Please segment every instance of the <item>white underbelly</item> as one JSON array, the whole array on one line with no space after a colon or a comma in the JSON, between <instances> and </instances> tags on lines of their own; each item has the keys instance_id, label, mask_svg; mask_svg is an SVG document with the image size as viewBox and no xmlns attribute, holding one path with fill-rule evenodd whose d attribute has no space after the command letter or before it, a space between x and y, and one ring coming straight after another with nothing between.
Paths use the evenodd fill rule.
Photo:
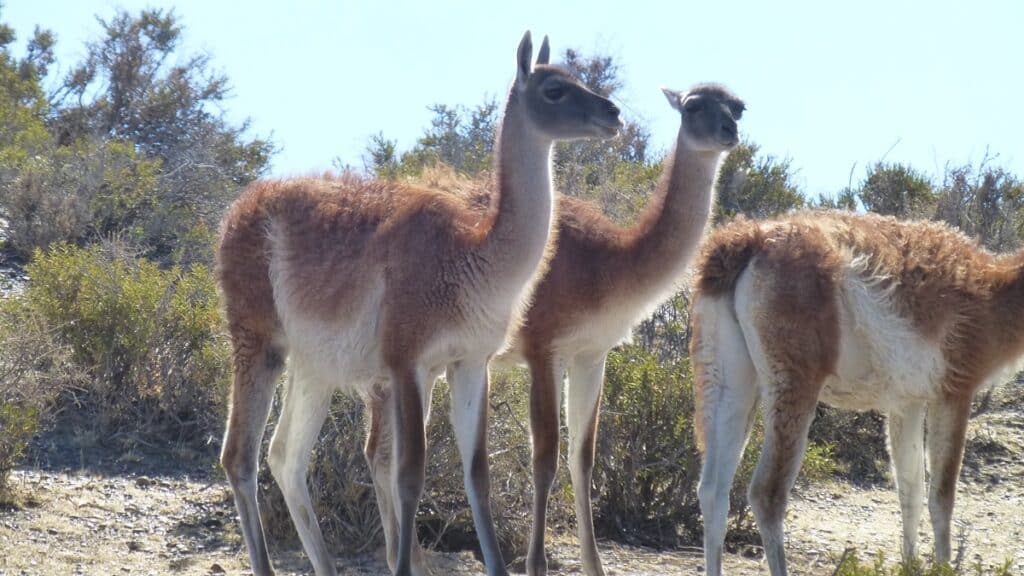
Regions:
<instances>
[{"instance_id":1,"label":"white underbelly","mask_svg":"<svg viewBox=\"0 0 1024 576\"><path fill-rule=\"evenodd\" d=\"M835 375L826 380L820 399L834 406L853 409L875 409L888 412L910 402L921 402L937 397L941 392L946 366L939 343L920 335L909 320L898 315L885 291L853 274L843 279L840 300L840 349Z\"/></svg>"},{"instance_id":2,"label":"white underbelly","mask_svg":"<svg viewBox=\"0 0 1024 576\"><path fill-rule=\"evenodd\" d=\"M283 322L289 357L289 369L302 379L312 379L340 390L366 396L374 387L388 386L391 378L389 368L384 362L382 314L383 286L371 291L341 319L332 322L289 308L288 302L278 302L278 308ZM482 360L496 353L505 340L510 311L501 311L497 314L488 315L479 310L466 312L466 316L475 316L475 321L463 322L454 327L438 326L415 360L427 379L432 380L441 375L449 364L467 359Z\"/></svg>"}]
</instances>

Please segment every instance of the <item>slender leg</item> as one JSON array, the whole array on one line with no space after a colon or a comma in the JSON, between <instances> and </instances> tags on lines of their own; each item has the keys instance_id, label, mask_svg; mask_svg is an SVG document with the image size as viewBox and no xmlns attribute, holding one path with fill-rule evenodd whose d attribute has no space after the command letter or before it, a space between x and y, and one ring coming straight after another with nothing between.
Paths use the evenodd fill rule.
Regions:
<instances>
[{"instance_id":1,"label":"slender leg","mask_svg":"<svg viewBox=\"0 0 1024 576\"><path fill-rule=\"evenodd\" d=\"M298 366L292 373L284 401L281 417L269 447L268 462L273 475L281 489L294 524L304 548L318 576L334 576L336 572L335 562L324 541L312 504L306 480L311 452L327 414L334 388L325 383L304 379Z\"/></svg>"},{"instance_id":2,"label":"slender leg","mask_svg":"<svg viewBox=\"0 0 1024 576\"><path fill-rule=\"evenodd\" d=\"M544 546L546 526L546 507L558 468L559 446L559 421L561 405L561 390L564 373L564 365L560 359L544 356L530 359L531 386L530 391L530 417L533 453L534 517L526 567L529 576L545 576L547 572L547 563Z\"/></svg>"},{"instance_id":3,"label":"slender leg","mask_svg":"<svg viewBox=\"0 0 1024 576\"><path fill-rule=\"evenodd\" d=\"M929 508L935 542L935 562L949 562L951 558L951 522L957 486L964 449L970 403L969 399L955 398L947 398L929 404L927 417L928 429L928 447L930 471Z\"/></svg>"},{"instance_id":4,"label":"slender leg","mask_svg":"<svg viewBox=\"0 0 1024 576\"><path fill-rule=\"evenodd\" d=\"M490 489L487 444L487 429L489 385L486 358L478 360L457 362L448 367L448 378L451 396L451 419L463 464L465 487L472 511L481 549L489 576L505 576L507 572L500 549L491 513L489 494Z\"/></svg>"},{"instance_id":5,"label":"slender leg","mask_svg":"<svg viewBox=\"0 0 1024 576\"><path fill-rule=\"evenodd\" d=\"M396 565L394 570L395 576L413 576L413 551L416 538L415 525L416 512L423 488L425 476L425 457L426 449L425 426L432 382L428 382L424 372L411 367L395 367L392 372L393 445L392 450L392 468L395 472L392 485L393 502L397 502L396 513L398 520L398 544Z\"/></svg>"},{"instance_id":6,"label":"slender leg","mask_svg":"<svg viewBox=\"0 0 1024 576\"><path fill-rule=\"evenodd\" d=\"M925 405L921 403L904 407L901 411L888 414L889 441L902 515L903 531L903 559L908 562L916 557L916 548L917 532L922 511L924 482L924 421Z\"/></svg>"},{"instance_id":7,"label":"slender leg","mask_svg":"<svg viewBox=\"0 0 1024 576\"><path fill-rule=\"evenodd\" d=\"M234 349L233 382L230 413L221 456L222 465L232 487L241 525L253 572L257 576L272 576L274 572L268 553L257 502L257 477L259 452L263 434L272 402L276 382L284 367L283 352L275 349L264 339L258 337L252 332L233 325L232 330Z\"/></svg>"},{"instance_id":8,"label":"slender leg","mask_svg":"<svg viewBox=\"0 0 1024 576\"><path fill-rule=\"evenodd\" d=\"M391 499L390 450L392 441L389 414L390 400L388 392L376 392L367 398L365 415L367 426L367 436L364 448L364 453L372 478L385 541L386 555L389 570L394 571L397 560L397 535L398 529L397 520Z\"/></svg>"},{"instance_id":9,"label":"slender leg","mask_svg":"<svg viewBox=\"0 0 1024 576\"><path fill-rule=\"evenodd\" d=\"M808 430L814 415L817 393L807 394L808 387L799 385L800 378L780 376L772 386L765 407L765 440L761 456L752 478L749 493L749 499L762 539L766 556L772 576L787 576L784 546L784 517L790 491L796 479L805 452Z\"/></svg>"},{"instance_id":10,"label":"slender leg","mask_svg":"<svg viewBox=\"0 0 1024 576\"><path fill-rule=\"evenodd\" d=\"M367 438L364 452L373 480L377 503L385 539L386 558L390 570L394 572L397 562L398 530L398 521L392 498L391 454L393 430L390 391L380 390L373 393L366 401ZM417 539L413 539L412 566L414 574L427 574L425 557Z\"/></svg>"},{"instance_id":11,"label":"slender leg","mask_svg":"<svg viewBox=\"0 0 1024 576\"><path fill-rule=\"evenodd\" d=\"M734 476L750 431L758 395L757 376L739 326L729 310L719 310L720 315L715 315L716 308L725 304L711 299L699 299L694 310L701 311L700 322L696 323L691 354L694 369L695 389L701 399L694 417L699 419L703 428L704 451L701 478L698 491L704 526L704 550L707 576L720 576L729 508L729 495Z\"/></svg>"},{"instance_id":12,"label":"slender leg","mask_svg":"<svg viewBox=\"0 0 1024 576\"><path fill-rule=\"evenodd\" d=\"M583 572L589 576L604 576L594 533L591 500L591 486L596 440L606 356L606 352L598 355L579 355L570 362L567 413L567 421L569 432L569 459L570 473L574 490L578 537L580 543Z\"/></svg>"}]
</instances>

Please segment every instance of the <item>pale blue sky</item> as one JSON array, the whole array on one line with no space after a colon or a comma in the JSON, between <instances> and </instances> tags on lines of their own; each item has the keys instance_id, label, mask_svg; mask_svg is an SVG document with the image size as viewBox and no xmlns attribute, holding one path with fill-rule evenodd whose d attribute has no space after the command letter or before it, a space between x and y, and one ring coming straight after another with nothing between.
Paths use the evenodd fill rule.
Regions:
<instances>
[{"instance_id":1,"label":"pale blue sky","mask_svg":"<svg viewBox=\"0 0 1024 576\"><path fill-rule=\"evenodd\" d=\"M568 2L521 0L515 3L394 1L249 1L181 0L174 2L123 0L7 0L0 18L17 30L21 47L36 23L57 32L59 59L65 66L83 53L83 41L97 36L96 14L108 18L117 7L173 6L186 27L185 52L205 50L233 82L233 97L225 106L230 119L251 118L254 134L269 136L282 148L274 160L272 175L300 174L328 168L336 156L358 167L368 138L379 131L409 148L431 117L426 107L433 103L474 105L488 95L502 98L513 76L515 49L524 29L550 36L555 56L568 47L614 55L627 85L618 97L625 114L649 125L655 148L668 148L678 127L678 115L666 104L658 86L682 88L699 81L722 81L749 103L740 129L767 153L792 159L798 182L808 194L832 193L846 185L855 164L854 184L862 178L864 165L879 159L906 162L931 174L940 173L945 163L979 162L988 151L999 156L993 162L1024 177L1023 41L1024 1L972 1L746 2Z\"/></svg>"}]
</instances>

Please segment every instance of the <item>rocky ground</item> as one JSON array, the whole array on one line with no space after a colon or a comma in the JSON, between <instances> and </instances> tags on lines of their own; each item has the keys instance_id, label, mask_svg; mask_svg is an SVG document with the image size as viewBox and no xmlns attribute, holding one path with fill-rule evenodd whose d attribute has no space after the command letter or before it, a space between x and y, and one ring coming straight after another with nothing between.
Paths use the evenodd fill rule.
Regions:
<instances>
[{"instance_id":1,"label":"rocky ground","mask_svg":"<svg viewBox=\"0 0 1024 576\"><path fill-rule=\"evenodd\" d=\"M84 575L247 574L247 563L228 486L205 469L190 464L188 471L175 470L175 454L160 461L121 455L95 466L96 455L58 449L32 466L15 471L12 480L14 497L0 509L0 576L66 574ZM1024 572L1024 415L1021 411L1022 385L1003 386L990 407L974 419L955 516L964 566L979 560L987 567L1012 558L1017 571ZM895 493L890 486L860 487L833 482L797 488L788 513L788 549L794 574L831 574L844 549L856 547L862 557L883 553L889 558L899 557L899 512ZM698 574L703 564L699 549L659 551L603 542L602 552L609 575ZM552 535L552 574L580 574L575 543L570 535ZM433 553L434 574L482 574L482 567L470 553ZM768 574L755 548L725 558L728 574L743 576ZM301 551L270 545L280 575L307 574L310 567ZM385 574L386 568L379 555L338 559L339 572L344 575ZM931 538L925 521L921 531L922 550L931 550Z\"/></svg>"}]
</instances>

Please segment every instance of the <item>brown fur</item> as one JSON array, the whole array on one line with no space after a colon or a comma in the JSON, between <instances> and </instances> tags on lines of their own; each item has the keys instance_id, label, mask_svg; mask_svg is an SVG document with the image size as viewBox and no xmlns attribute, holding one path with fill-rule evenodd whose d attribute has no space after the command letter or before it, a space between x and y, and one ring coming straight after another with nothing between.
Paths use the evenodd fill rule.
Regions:
<instances>
[{"instance_id":1,"label":"brown fur","mask_svg":"<svg viewBox=\"0 0 1024 576\"><path fill-rule=\"evenodd\" d=\"M689 184L692 174L682 172L673 151L666 161L663 175L647 206L632 226L622 226L612 221L594 203L560 194L557 199L557 244L547 270L535 288L534 298L518 334L522 348L527 355L541 353L555 340L604 308L615 305L623 297L640 297L647 292L656 298L667 278L677 278L685 266L678 265L680 251L686 252L687 236L699 236L708 216L690 209L691 197L681 189Z\"/></svg>"},{"instance_id":2,"label":"brown fur","mask_svg":"<svg viewBox=\"0 0 1024 576\"><path fill-rule=\"evenodd\" d=\"M365 452L371 467L387 538L389 564L399 576L423 573L414 527L415 511L423 488L425 453L424 423L433 378L446 366L453 378L452 395L463 397L452 410L476 527L489 575L506 574L489 510L486 438L487 364L522 309L549 246L551 228L550 149L556 140L613 136L621 126L618 108L559 68L546 65L550 49L545 38L535 67L531 65L532 43L528 32L519 45L516 76L497 138L493 184L485 192L463 189L466 183L439 173L430 177L457 192L398 182L371 181L348 174L255 183L242 193L223 219L217 269L235 353L235 382L222 460L234 492L254 573L273 574L257 509L255 474L258 449L280 364L267 361L294 352L297 367L268 456L271 472L280 485L300 537L318 575L337 572L312 514L304 467L332 393L338 385L368 394L370 426ZM353 373L337 375L338 382L319 372L332 366ZM335 337L334 354L325 354L318 341ZM385 463L386 439L391 438L393 457ZM299 367L313 365L306 375Z\"/></svg>"},{"instance_id":3,"label":"brown fur","mask_svg":"<svg viewBox=\"0 0 1024 576\"><path fill-rule=\"evenodd\" d=\"M697 358L694 385L698 416L696 430L698 443L703 449L712 429L719 434L706 457L700 492L706 527L713 526L713 535L704 534L709 575L720 573L727 483L733 472L729 463L742 447L728 428L743 425L732 421L759 392L765 407L766 435L761 457L748 492L772 574L786 574L782 521L789 493L797 473L816 404L830 376L837 375L832 393L860 385L858 380L843 380L837 369L840 346L840 310L853 315L849 322L858 326L861 310L842 307L848 278L854 276L892 304L880 314L896 313L923 339L937 346L945 363L936 397L919 397L899 390L889 399L894 405L869 405L890 413L890 437L903 458L894 458L904 518L904 557L915 556L917 505L913 495L924 478L912 464L922 446L924 404L928 404L928 448L931 454L931 494L929 498L937 561L949 561L951 517L972 395L999 368L1024 355L1024 329L1017 320L1024 311L1024 256L994 256L945 224L845 212L809 211L756 222L741 218L711 233L699 255L695 303L711 297L744 314L742 322L715 314L707 327L703 306L694 314L690 356ZM712 330L724 330L733 348L743 346L729 330L742 330L746 346L759 345L761 349L747 351L757 368L758 384L741 380L753 377L738 359L734 375L724 380L708 351L722 352ZM873 386L889 375L869 371L889 369L884 366L861 366L869 377L864 386ZM738 307L737 284L742 276L754 295ZM861 402L878 401L868 387Z\"/></svg>"},{"instance_id":4,"label":"brown fur","mask_svg":"<svg viewBox=\"0 0 1024 576\"><path fill-rule=\"evenodd\" d=\"M351 175L335 178L261 181L250 186L232 206L223 223L219 267L221 281L228 298L229 318L244 315L234 312L240 304L272 304L267 256L270 250L268 231L287 240L288 269L302 276L294 281L293 294L311 315L335 318L344 311L337 308L361 290L362 271L392 254L417 254L432 258L423 262L443 260L446 253L466 251L478 246L493 224L494 214L472 207L467 200L455 194L398 183L365 180ZM236 291L255 294L259 290L259 297L235 298ZM279 229L267 230L271 219Z\"/></svg>"},{"instance_id":5,"label":"brown fur","mask_svg":"<svg viewBox=\"0 0 1024 576\"><path fill-rule=\"evenodd\" d=\"M869 278L877 280L880 287L891 289L896 309L927 337L943 343L943 350L951 369L948 385L950 394L970 394L996 366L1018 356L1024 348L1024 330L1005 320L1024 310L1024 281L1021 277L1021 256L994 256L961 233L944 224L926 221L909 222L872 214L858 215L844 212L814 211L792 214L774 220L754 221L741 218L716 230L704 244L697 262L698 273L697 294L716 297L732 291L738 276L754 257L772 260L772 255L789 251L783 262L811 253L821 263L803 261L819 274L835 276L848 261L848 254L867 256ZM803 306L790 311L798 317L817 314L815 299L803 299ZM785 262L779 277L796 276Z\"/></svg>"},{"instance_id":6,"label":"brown fur","mask_svg":"<svg viewBox=\"0 0 1024 576\"><path fill-rule=\"evenodd\" d=\"M663 173L647 206L632 226L618 226L592 204L573 197L557 197L557 248L547 270L535 288L534 299L511 347L525 359L531 370L531 428L533 441L534 523L526 571L532 576L546 573L544 538L548 494L558 466L559 436L559 395L566 367L577 400L570 399L571 458L583 572L592 575L603 574L593 531L590 486L600 408L600 391L605 355L644 313L672 291L676 282L680 280L700 239L709 216L718 164L724 153L737 143L736 122L742 111L742 102L721 86L701 85L686 93L665 93L684 116L675 148L665 159ZM599 333L581 336L589 326L596 326ZM694 99L684 112L683 98Z\"/></svg>"}]
</instances>

